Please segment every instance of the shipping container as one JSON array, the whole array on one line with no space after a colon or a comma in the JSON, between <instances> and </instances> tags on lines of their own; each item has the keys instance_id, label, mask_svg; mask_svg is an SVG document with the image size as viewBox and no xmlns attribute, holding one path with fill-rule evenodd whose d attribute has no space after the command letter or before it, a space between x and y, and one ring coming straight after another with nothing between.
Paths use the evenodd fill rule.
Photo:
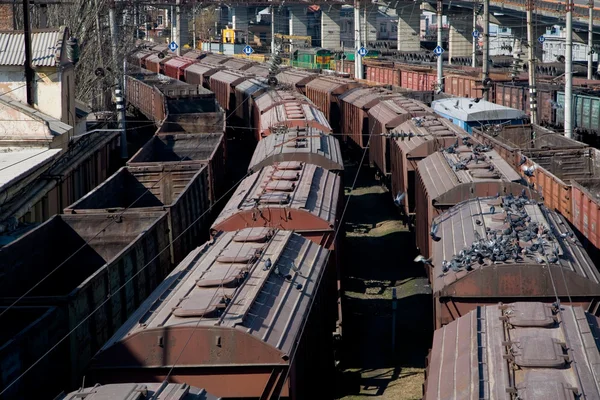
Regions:
<instances>
[{"instance_id":1,"label":"shipping container","mask_svg":"<svg viewBox=\"0 0 600 400\"><path fill-rule=\"evenodd\" d=\"M184 70L189 66L194 63L194 60L189 59L181 57L173 57L164 63L164 71L165 75L178 80L185 81L185 77Z\"/></svg>"},{"instance_id":2,"label":"shipping container","mask_svg":"<svg viewBox=\"0 0 600 400\"><path fill-rule=\"evenodd\" d=\"M419 102L401 96L397 96L390 99L384 100L369 110L369 132L371 136L371 140L369 148L369 155L370 165L375 167L385 178L386 183L390 173L390 139L389 135L393 132L400 134L406 133L410 135L411 132L396 131L395 128L406 121L412 118L418 118L418 121L423 121L420 117L436 115L432 109Z\"/></svg>"},{"instance_id":3,"label":"shipping container","mask_svg":"<svg viewBox=\"0 0 600 400\"><path fill-rule=\"evenodd\" d=\"M401 212L412 221L415 211L415 181L418 162L439 150L447 148L455 143L457 138L461 139L468 136L466 132L443 118L431 116L425 116L414 120L409 120L394 128L390 131L392 135L389 140L390 158L389 162L391 194L395 198L404 194L404 199L401 206Z\"/></svg>"},{"instance_id":4,"label":"shipping container","mask_svg":"<svg viewBox=\"0 0 600 400\"><path fill-rule=\"evenodd\" d=\"M106 383L129 382L133 379L140 382L162 382L168 374L171 380L185 382L224 398L257 398L276 400L280 397L294 399L309 398L317 387L322 398L331 398L333 394L327 392L334 369L332 345L332 329L334 322L331 274L327 264L328 254L327 250L293 232L263 228L251 228L217 235L214 240L193 251L154 292L120 331L108 341L94 360L88 380Z\"/></svg>"},{"instance_id":5,"label":"shipping container","mask_svg":"<svg viewBox=\"0 0 600 400\"><path fill-rule=\"evenodd\" d=\"M211 202L209 198L210 193L207 167L191 168L179 165L177 169L171 168L164 169L161 163L153 166L133 167L123 167L109 179L81 199L64 210L64 214L97 214L111 216L167 211L170 240L170 252L172 265L176 265L192 250L208 238L207 232Z\"/></svg>"},{"instance_id":6,"label":"shipping container","mask_svg":"<svg viewBox=\"0 0 600 400\"><path fill-rule=\"evenodd\" d=\"M305 95L306 91L305 88L306 84L313 80L318 78L321 75L295 68L288 68L290 69L285 69L277 74L276 78L279 84L289 86L301 93Z\"/></svg>"},{"instance_id":7,"label":"shipping container","mask_svg":"<svg viewBox=\"0 0 600 400\"><path fill-rule=\"evenodd\" d=\"M185 383L164 383L128 383L101 385L97 383L94 387L81 388L71 393L57 397L53 400L151 400L219 400L221 399L207 392L206 390L191 386Z\"/></svg>"},{"instance_id":8,"label":"shipping container","mask_svg":"<svg viewBox=\"0 0 600 400\"><path fill-rule=\"evenodd\" d=\"M191 84L200 85L206 88L210 88L210 77L219 71L225 69L225 67L218 65L213 65L197 63L194 63L185 68L184 71L185 82Z\"/></svg>"},{"instance_id":9,"label":"shipping container","mask_svg":"<svg viewBox=\"0 0 600 400\"><path fill-rule=\"evenodd\" d=\"M427 361L426 380L423 386L423 400L484 398L489 399L513 398L520 399L532 399L536 398L557 399L577 398L576 393L584 393L587 398L600 398L600 393L595 376L596 362L600 355L595 339L599 334L598 319L586 312L583 307L561 304L559 310L551 305L538 302L519 302L507 304L503 303L483 306L473 305L472 310L435 332L432 347Z\"/></svg>"},{"instance_id":10,"label":"shipping container","mask_svg":"<svg viewBox=\"0 0 600 400\"><path fill-rule=\"evenodd\" d=\"M496 151L482 148L474 154L473 148L477 143L470 147L466 146L458 137L455 144L441 152L434 153L424 159L417 164L415 195L416 232L417 246L422 255L426 257L431 257L431 242L430 229L431 223L435 217L451 207L466 199L489 196L497 194L504 195L510 194L520 195L523 189L527 189L525 182L522 178Z\"/></svg>"},{"instance_id":11,"label":"shipping container","mask_svg":"<svg viewBox=\"0 0 600 400\"><path fill-rule=\"evenodd\" d=\"M561 304L582 305L596 314L600 297L600 274L563 217L532 200L521 197L493 197L466 200L439 216L434 222L437 226L436 236L440 240L433 242L430 271L434 300L436 328L449 323L472 310L477 305L517 301L524 299L552 303L559 300ZM511 241L502 241L502 237L511 235L518 238L518 247ZM547 229L540 234L539 226ZM510 222L506 222L507 215L511 215Z\"/></svg>"},{"instance_id":12,"label":"shipping container","mask_svg":"<svg viewBox=\"0 0 600 400\"><path fill-rule=\"evenodd\" d=\"M355 145L361 148L367 148L371 133L369 129L369 110L383 100L399 96L386 89L380 88L370 88L358 87L338 96L342 107L342 131L341 136L346 143L349 139Z\"/></svg>"},{"instance_id":13,"label":"shipping container","mask_svg":"<svg viewBox=\"0 0 600 400\"><path fill-rule=\"evenodd\" d=\"M257 146L254 152L248 168L249 173L258 172L261 168L282 163L292 162L293 163L312 164L331 171L344 171L344 166L340 146L338 140L333 136L313 128L294 129L288 129L285 133L277 135L271 135L258 142Z\"/></svg>"},{"instance_id":14,"label":"shipping container","mask_svg":"<svg viewBox=\"0 0 600 400\"><path fill-rule=\"evenodd\" d=\"M171 265L169 254L169 228L165 212L115 215L58 215L23 236L0 250L0 270L4 276L0 283L0 304L8 305L28 291L28 295L19 301L19 306L55 306L66 318L57 325L51 324L43 327L46 331L45 338L56 338L54 329L74 331L68 337L65 350L60 353L61 362L55 366L68 368L69 372L58 379L61 387L71 387L80 384L82 372L96 352L134 312L170 271ZM58 342L48 340L35 350L48 351Z\"/></svg>"},{"instance_id":15,"label":"shipping container","mask_svg":"<svg viewBox=\"0 0 600 400\"><path fill-rule=\"evenodd\" d=\"M64 358L68 351L68 344L64 342L59 344L60 340L68 333L68 321L64 312L56 307L46 306L22 306L18 305L10 308L0 307L2 315L2 328L0 334L0 386L4 392L2 396L2 400L16 400L40 398L58 393L62 388L60 382L69 372L68 364ZM45 356L49 346L58 344L57 349ZM39 363L30 371L26 372L38 359ZM21 374L22 378L18 379Z\"/></svg>"},{"instance_id":16,"label":"shipping container","mask_svg":"<svg viewBox=\"0 0 600 400\"><path fill-rule=\"evenodd\" d=\"M226 153L224 133L191 134L185 133L174 133L170 134L156 134L136 153L130 159L127 163L128 166L137 167L152 167L160 165L163 171L182 169L187 170L198 170L205 164L208 168L209 197L211 205L215 205L225 189L223 185L226 173L225 169Z\"/></svg>"},{"instance_id":17,"label":"shipping container","mask_svg":"<svg viewBox=\"0 0 600 400\"><path fill-rule=\"evenodd\" d=\"M324 114L327 119L330 123L334 132L340 132L341 107L339 101L339 96L344 93L361 85L353 80L344 78L323 76L316 79L306 84L306 95Z\"/></svg>"},{"instance_id":18,"label":"shipping container","mask_svg":"<svg viewBox=\"0 0 600 400\"><path fill-rule=\"evenodd\" d=\"M240 72L225 70L221 70L210 76L209 80L210 84L210 88L215 94L217 101L228 114L232 113L236 107L236 99L235 86L246 80L252 78Z\"/></svg>"}]
</instances>

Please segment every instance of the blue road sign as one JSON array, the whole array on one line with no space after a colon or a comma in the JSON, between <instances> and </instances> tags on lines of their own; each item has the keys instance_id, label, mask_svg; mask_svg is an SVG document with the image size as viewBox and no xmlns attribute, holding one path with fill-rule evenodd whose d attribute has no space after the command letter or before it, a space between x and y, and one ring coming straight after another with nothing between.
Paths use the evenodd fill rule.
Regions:
<instances>
[{"instance_id":1,"label":"blue road sign","mask_svg":"<svg viewBox=\"0 0 600 400\"><path fill-rule=\"evenodd\" d=\"M169 45L169 49L174 52L179 47L175 41L172 41Z\"/></svg>"},{"instance_id":2,"label":"blue road sign","mask_svg":"<svg viewBox=\"0 0 600 400\"><path fill-rule=\"evenodd\" d=\"M543 44L545 41L545 37L543 36L541 36L538 38L538 42Z\"/></svg>"},{"instance_id":3,"label":"blue road sign","mask_svg":"<svg viewBox=\"0 0 600 400\"><path fill-rule=\"evenodd\" d=\"M362 57L366 56L368 52L368 50L366 48L362 47L359 49L358 49L357 53Z\"/></svg>"},{"instance_id":4,"label":"blue road sign","mask_svg":"<svg viewBox=\"0 0 600 400\"><path fill-rule=\"evenodd\" d=\"M437 46L433 51L434 54L439 57L444 51L444 50L441 46Z\"/></svg>"},{"instance_id":5,"label":"blue road sign","mask_svg":"<svg viewBox=\"0 0 600 400\"><path fill-rule=\"evenodd\" d=\"M472 33L472 34L474 38L478 38L480 34L478 30L474 30Z\"/></svg>"},{"instance_id":6,"label":"blue road sign","mask_svg":"<svg viewBox=\"0 0 600 400\"><path fill-rule=\"evenodd\" d=\"M254 51L251 46L247 45L248 46L245 46L243 50L244 54L247 54L245 55L250 56Z\"/></svg>"}]
</instances>

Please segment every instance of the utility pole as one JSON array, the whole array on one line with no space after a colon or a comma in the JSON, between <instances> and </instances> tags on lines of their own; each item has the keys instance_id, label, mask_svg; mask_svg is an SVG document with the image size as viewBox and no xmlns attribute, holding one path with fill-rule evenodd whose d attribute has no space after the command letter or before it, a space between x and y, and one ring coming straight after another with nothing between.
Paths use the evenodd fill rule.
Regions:
<instances>
[{"instance_id":1,"label":"utility pole","mask_svg":"<svg viewBox=\"0 0 600 400\"><path fill-rule=\"evenodd\" d=\"M477 38L473 36L472 51L472 67L477 67L477 61L476 56L477 56L476 52L477 48ZM477 28L477 9L479 4L479 0L474 0L473 9L473 32L478 29Z\"/></svg>"},{"instance_id":2,"label":"utility pole","mask_svg":"<svg viewBox=\"0 0 600 400\"><path fill-rule=\"evenodd\" d=\"M344 42L342 42L341 51L342 51L341 58L341 72L343 73L345 72L344 67L345 51L344 46Z\"/></svg>"},{"instance_id":3,"label":"utility pole","mask_svg":"<svg viewBox=\"0 0 600 400\"><path fill-rule=\"evenodd\" d=\"M526 7L527 29L528 55L528 74L529 84L530 106L530 116L532 124L537 124L537 102L536 81L535 72L536 64L534 48L536 40L533 36L533 18L534 0L526 0Z\"/></svg>"},{"instance_id":4,"label":"utility pole","mask_svg":"<svg viewBox=\"0 0 600 400\"><path fill-rule=\"evenodd\" d=\"M271 55L275 54L276 49L275 36L275 10L273 5L271 5L270 8L271 20L272 18L271 25Z\"/></svg>"},{"instance_id":5,"label":"utility pole","mask_svg":"<svg viewBox=\"0 0 600 400\"><path fill-rule=\"evenodd\" d=\"M29 0L23 0L24 28L25 56L25 64L26 90L27 104L33 107L34 103L34 83L35 77L32 62L32 47L30 13Z\"/></svg>"},{"instance_id":6,"label":"utility pole","mask_svg":"<svg viewBox=\"0 0 600 400\"><path fill-rule=\"evenodd\" d=\"M193 5L192 7L193 31L193 39L192 43L194 51L196 48L196 38L197 34L196 25L196 5ZM201 14L202 16L202 12L201 10Z\"/></svg>"},{"instance_id":7,"label":"utility pole","mask_svg":"<svg viewBox=\"0 0 600 400\"><path fill-rule=\"evenodd\" d=\"M118 37L116 22L115 2L111 1L109 5L109 20L111 39L111 43L112 57L114 66L115 80L114 89L115 87L115 97L117 112L117 117L121 131L120 141L121 151L121 157L125 159L127 158L127 139L125 125L125 111L123 101L123 95L121 91L121 84L119 78L119 65L117 52L118 44ZM125 81L125 60L123 66L123 78Z\"/></svg>"},{"instance_id":8,"label":"utility pole","mask_svg":"<svg viewBox=\"0 0 600 400\"><path fill-rule=\"evenodd\" d=\"M589 0L588 17L588 59L588 64L587 79L590 80L593 78L593 53L594 55L593 46L593 14L594 0Z\"/></svg>"},{"instance_id":9,"label":"utility pole","mask_svg":"<svg viewBox=\"0 0 600 400\"><path fill-rule=\"evenodd\" d=\"M125 104L124 93L126 89L126 59L124 59L123 64L123 69L124 73L123 78L123 91L122 93L118 86L115 90L116 106L118 114L119 129L121 130L120 140L121 142L121 159L128 159L128 151L126 129L126 111Z\"/></svg>"},{"instance_id":10,"label":"utility pole","mask_svg":"<svg viewBox=\"0 0 600 400\"><path fill-rule=\"evenodd\" d=\"M355 40L355 79L363 79L363 73L362 56L358 55L358 51L361 47L361 27L360 8L360 4L359 0L354 0L354 18Z\"/></svg>"},{"instance_id":11,"label":"utility pole","mask_svg":"<svg viewBox=\"0 0 600 400\"><path fill-rule=\"evenodd\" d=\"M443 24L442 20L443 16L443 4L442 0L437 0L437 46L442 47L442 32ZM440 92L443 91L443 59L441 53L437 60L437 79L438 89Z\"/></svg>"},{"instance_id":12,"label":"utility pole","mask_svg":"<svg viewBox=\"0 0 600 400\"><path fill-rule=\"evenodd\" d=\"M103 45L102 44L102 34L100 22L100 15L98 3L99 0L95 0L95 17L97 35L96 40L97 38L97 43L98 49L102 49ZM102 108L104 111L106 105L104 81L103 79L100 83L99 103L102 104ZM104 67L104 62L101 50L98 54L100 62L100 65Z\"/></svg>"},{"instance_id":13,"label":"utility pole","mask_svg":"<svg viewBox=\"0 0 600 400\"><path fill-rule=\"evenodd\" d=\"M573 118L572 105L572 80L573 76L572 67L572 47L573 43L572 20L572 13L574 6L573 0L567 0L566 7L566 39L565 62L565 98L564 113L565 111L564 120L564 135L568 138L572 138L573 132L573 123L572 116Z\"/></svg>"},{"instance_id":14,"label":"utility pole","mask_svg":"<svg viewBox=\"0 0 600 400\"><path fill-rule=\"evenodd\" d=\"M181 46L183 45L181 42L181 10L180 3L181 5L181 0L176 0L176 18L175 16L176 26L174 27L175 35L175 43L178 45L176 51L176 55L179 56L181 55Z\"/></svg>"},{"instance_id":15,"label":"utility pole","mask_svg":"<svg viewBox=\"0 0 600 400\"><path fill-rule=\"evenodd\" d=\"M365 4L364 9L364 17L362 23L362 27L364 34L363 32L364 43L365 49L368 45L368 25L367 21L368 15L368 8L367 4Z\"/></svg>"},{"instance_id":16,"label":"utility pole","mask_svg":"<svg viewBox=\"0 0 600 400\"><path fill-rule=\"evenodd\" d=\"M482 82L487 82L489 78L489 0L483 0L484 9L483 10L484 15L483 32L484 37L483 44L482 67ZM484 88L483 92L483 96L484 100L489 101L489 91Z\"/></svg>"}]
</instances>

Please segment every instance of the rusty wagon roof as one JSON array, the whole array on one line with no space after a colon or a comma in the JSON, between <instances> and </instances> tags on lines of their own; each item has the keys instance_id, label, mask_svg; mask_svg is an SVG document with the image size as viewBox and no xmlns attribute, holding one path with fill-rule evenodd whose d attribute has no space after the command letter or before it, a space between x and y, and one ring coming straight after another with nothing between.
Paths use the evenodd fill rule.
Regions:
<instances>
[{"instance_id":1,"label":"rusty wagon roof","mask_svg":"<svg viewBox=\"0 0 600 400\"><path fill-rule=\"evenodd\" d=\"M395 127L391 132L401 134L396 138L392 137L401 151L409 157L415 157L422 158L426 157L430 154L428 148L429 142L437 140L442 147L449 138L456 137L468 137L467 133L457 126L442 118L427 115L422 117L414 117ZM409 134L409 138L404 136Z\"/></svg>"},{"instance_id":2,"label":"rusty wagon roof","mask_svg":"<svg viewBox=\"0 0 600 400\"><path fill-rule=\"evenodd\" d=\"M210 76L210 81L217 81L234 85L240 83L244 80L251 78L242 73L237 71L225 70L221 70Z\"/></svg>"},{"instance_id":3,"label":"rusty wagon roof","mask_svg":"<svg viewBox=\"0 0 600 400\"><path fill-rule=\"evenodd\" d=\"M180 68L189 65L194 62L193 61L193 60L180 57L173 57L164 64L167 65L171 66L175 68Z\"/></svg>"},{"instance_id":4,"label":"rusty wagon roof","mask_svg":"<svg viewBox=\"0 0 600 400\"><path fill-rule=\"evenodd\" d=\"M192 50L183 54L182 53L182 57L194 60L198 60L203 58L207 56L209 54L205 52L200 50Z\"/></svg>"},{"instance_id":5,"label":"rusty wagon roof","mask_svg":"<svg viewBox=\"0 0 600 400\"><path fill-rule=\"evenodd\" d=\"M598 320L578 306L561 306L560 312L546 304L533 302L520 302L516 303L481 306L436 331L434 336L430 359L428 364L424 400L450 399L459 400L481 399L498 400L510 400L515 395L524 400L563 400L580 398L574 394L573 389L587 399L600 399L598 383L600 379L600 356L596 340L598 336Z\"/></svg>"},{"instance_id":6,"label":"rusty wagon roof","mask_svg":"<svg viewBox=\"0 0 600 400\"><path fill-rule=\"evenodd\" d=\"M270 90L258 96L255 100L255 106L259 114L259 115L278 105L291 102L298 102L313 105L315 104L305 96L295 91L275 90Z\"/></svg>"},{"instance_id":7,"label":"rusty wagon roof","mask_svg":"<svg viewBox=\"0 0 600 400\"><path fill-rule=\"evenodd\" d=\"M319 129L328 134L333 130L323 112L313 105L293 101L282 104L272 108L262 114L260 121L260 134L264 136L270 134L274 127L286 127L290 128L301 127L299 128L311 127Z\"/></svg>"},{"instance_id":8,"label":"rusty wagon roof","mask_svg":"<svg viewBox=\"0 0 600 400\"><path fill-rule=\"evenodd\" d=\"M302 332L306 316L310 313L311 301L326 268L328 250L291 231L275 230L267 228L248 228L237 231L220 233L211 241L193 251L174 270L106 344L101 350L97 361L102 364L102 353L111 351L130 352L145 358L151 353L157 351L163 354L163 350L156 341L152 341L154 348L148 348L142 345L143 337L153 331L161 335L165 328L170 328L171 334L164 337L165 343L176 336L175 329L195 328L201 336L207 330L235 330L238 335L249 335L260 344L269 346L277 357L247 360L248 363L281 363L285 356L292 353ZM236 343L229 339L232 335L227 335L223 343L231 365L245 356L235 352ZM209 364L213 353L208 345L205 354L194 354L195 364ZM153 364L172 365L178 355L170 351L166 358L160 357ZM171 348L191 334L185 330L183 336L163 345ZM143 365L149 367L157 365Z\"/></svg>"},{"instance_id":9,"label":"rusty wagon roof","mask_svg":"<svg viewBox=\"0 0 600 400\"><path fill-rule=\"evenodd\" d=\"M443 196L463 184L491 182L521 182L523 178L493 149L479 154L479 162L473 161L466 162L474 153L466 146L459 146L454 154L444 151L434 153L419 162L417 168L429 197L434 202L444 203ZM465 169L457 168L461 164Z\"/></svg>"},{"instance_id":10,"label":"rusty wagon roof","mask_svg":"<svg viewBox=\"0 0 600 400\"><path fill-rule=\"evenodd\" d=\"M59 397L55 400L158 400L218 400L219 398L210 394L204 389L196 388L184 383L134 383L112 384L102 385L98 384L93 387L81 388L64 396Z\"/></svg>"},{"instance_id":11,"label":"rusty wagon roof","mask_svg":"<svg viewBox=\"0 0 600 400\"><path fill-rule=\"evenodd\" d=\"M222 64L233 58L228 56L219 54L210 53L200 60L200 63L217 64L217 65Z\"/></svg>"},{"instance_id":12,"label":"rusty wagon roof","mask_svg":"<svg viewBox=\"0 0 600 400\"><path fill-rule=\"evenodd\" d=\"M326 169L339 171L344 169L343 161L340 146L338 140L334 137L314 128L297 128L293 129L288 129L286 133L277 135L270 135L263 140L259 141L249 165L249 171L256 172L261 168L276 163L284 161L301 161L307 163L318 165Z\"/></svg>"},{"instance_id":13,"label":"rusty wagon roof","mask_svg":"<svg viewBox=\"0 0 600 400\"><path fill-rule=\"evenodd\" d=\"M398 95L399 96L383 100L369 110L369 115L376 120L387 129L392 129L403 123L405 119L404 115L407 114L411 117L433 116L435 112L420 102Z\"/></svg>"},{"instance_id":14,"label":"rusty wagon roof","mask_svg":"<svg viewBox=\"0 0 600 400\"><path fill-rule=\"evenodd\" d=\"M550 267L550 273L556 276L556 288L561 296L568 292L568 287L577 287L578 295L600 294L600 274L562 216L533 201L520 197L507 196L472 199L458 204L436 218L432 225L438 225L436 236L441 239L433 243L432 262L434 269L433 291L459 297L501 295L492 283L482 278L485 272L495 276L494 280L500 285L499 273L513 267L521 270L521 281L507 291L517 292L517 296L534 295L554 295L551 284L548 288L540 277L548 272L536 272L536 267ZM457 293L448 287L468 278L476 279L478 283L475 288L460 287L471 292Z\"/></svg>"},{"instance_id":15,"label":"rusty wagon roof","mask_svg":"<svg viewBox=\"0 0 600 400\"><path fill-rule=\"evenodd\" d=\"M258 208L290 208L303 210L328 223L330 227L335 226L337 213L338 198L340 191L340 176L315 165L287 162L274 166L266 167L243 180L221 213L214 222L213 227L217 227L239 212L248 211Z\"/></svg>"},{"instance_id":16,"label":"rusty wagon roof","mask_svg":"<svg viewBox=\"0 0 600 400\"><path fill-rule=\"evenodd\" d=\"M254 75L258 77L262 77L264 78L268 77L269 73L269 68L267 65L263 64L254 64L249 68L245 70L246 73Z\"/></svg>"},{"instance_id":17,"label":"rusty wagon roof","mask_svg":"<svg viewBox=\"0 0 600 400\"><path fill-rule=\"evenodd\" d=\"M312 73L306 71L295 69L286 69L277 74L276 78L280 84L295 86L303 86L314 79L318 78L320 76L318 74Z\"/></svg>"},{"instance_id":18,"label":"rusty wagon roof","mask_svg":"<svg viewBox=\"0 0 600 400\"><path fill-rule=\"evenodd\" d=\"M347 90L348 90L349 86L351 88L361 85L357 81L350 79L345 78L329 77L320 77L307 83L305 87L322 92L336 94L340 94Z\"/></svg>"},{"instance_id":19,"label":"rusty wagon roof","mask_svg":"<svg viewBox=\"0 0 600 400\"><path fill-rule=\"evenodd\" d=\"M340 100L351 104L358 108L367 110L374 106L384 99L399 95L397 95L386 89L378 87L357 87L341 95Z\"/></svg>"},{"instance_id":20,"label":"rusty wagon roof","mask_svg":"<svg viewBox=\"0 0 600 400\"><path fill-rule=\"evenodd\" d=\"M197 63L193 63L185 68L184 70L187 71L195 73L200 75L204 75L208 73L212 73L213 74L226 68L220 65L205 64Z\"/></svg>"},{"instance_id":21,"label":"rusty wagon roof","mask_svg":"<svg viewBox=\"0 0 600 400\"><path fill-rule=\"evenodd\" d=\"M256 64L256 62L239 58L233 58L229 60L228 60L221 65L225 65L228 69L242 71L247 69Z\"/></svg>"}]
</instances>

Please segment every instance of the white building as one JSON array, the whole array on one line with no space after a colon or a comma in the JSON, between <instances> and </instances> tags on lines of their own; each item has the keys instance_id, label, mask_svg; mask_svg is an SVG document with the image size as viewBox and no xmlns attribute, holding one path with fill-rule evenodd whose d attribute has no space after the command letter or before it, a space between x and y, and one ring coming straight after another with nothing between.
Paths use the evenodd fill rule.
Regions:
<instances>
[{"instance_id":1,"label":"white building","mask_svg":"<svg viewBox=\"0 0 600 400\"><path fill-rule=\"evenodd\" d=\"M544 36L545 40L543 44L543 62L557 62L559 57L565 55L566 45L566 28L559 26L554 26L547 29ZM573 61L578 62L587 62L587 58L589 51L589 46L585 43L581 43L573 42ZM593 56L593 60L597 61L599 55L595 54Z\"/></svg>"}]
</instances>

